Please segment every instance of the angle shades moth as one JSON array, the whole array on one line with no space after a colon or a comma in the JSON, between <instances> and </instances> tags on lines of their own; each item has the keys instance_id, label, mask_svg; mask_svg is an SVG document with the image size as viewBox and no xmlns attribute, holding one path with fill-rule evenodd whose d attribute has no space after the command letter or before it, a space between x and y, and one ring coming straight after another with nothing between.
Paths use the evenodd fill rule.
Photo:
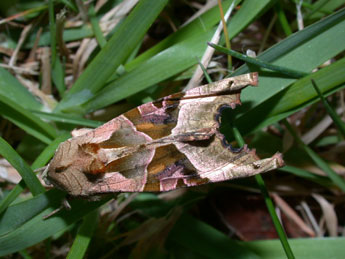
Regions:
<instances>
[{"instance_id":1,"label":"angle shades moth","mask_svg":"<svg viewBox=\"0 0 345 259\"><path fill-rule=\"evenodd\" d=\"M121 192L159 192L172 190L181 187L197 186L203 184L224 181L240 177L246 177L278 168L283 166L282 155L278 153L270 158L260 160L255 153L246 147L239 149L233 148L219 131L221 110L226 107L235 108L240 102L240 93L243 88L249 85L256 86L258 81L258 73L250 73L225 79L220 81L195 88L185 92L173 94L152 102L141 105L117 117L97 128L92 130L77 130L75 136L60 144L53 158L47 168L47 178L50 183L74 196L86 197L101 194Z\"/></svg>"}]
</instances>

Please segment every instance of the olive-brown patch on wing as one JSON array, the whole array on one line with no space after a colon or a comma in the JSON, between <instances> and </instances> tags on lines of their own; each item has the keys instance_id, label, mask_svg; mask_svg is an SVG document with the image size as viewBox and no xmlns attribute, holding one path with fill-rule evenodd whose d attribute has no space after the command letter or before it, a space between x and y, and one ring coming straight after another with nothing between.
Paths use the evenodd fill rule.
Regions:
<instances>
[{"instance_id":1,"label":"olive-brown patch on wing","mask_svg":"<svg viewBox=\"0 0 345 259\"><path fill-rule=\"evenodd\" d=\"M137 130L146 134L153 139L157 139L165 137L170 135L172 129L176 126L178 115L178 102L170 103L168 104L163 101L157 102L144 104L124 114L135 126Z\"/></svg>"},{"instance_id":2,"label":"olive-brown patch on wing","mask_svg":"<svg viewBox=\"0 0 345 259\"><path fill-rule=\"evenodd\" d=\"M197 179L199 178L198 173L192 164L188 160L184 154L178 151L174 144L163 146L156 148L155 156L153 157L152 161L148 167L148 176L146 185L144 191L166 191L175 188L177 184L179 179L193 178ZM182 186L187 186L184 182Z\"/></svg>"}]
</instances>

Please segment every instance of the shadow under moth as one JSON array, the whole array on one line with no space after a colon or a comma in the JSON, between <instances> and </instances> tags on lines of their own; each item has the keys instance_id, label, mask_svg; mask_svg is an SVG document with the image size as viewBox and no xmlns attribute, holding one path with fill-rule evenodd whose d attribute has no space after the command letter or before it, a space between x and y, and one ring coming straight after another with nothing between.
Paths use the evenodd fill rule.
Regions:
<instances>
[{"instance_id":1,"label":"shadow under moth","mask_svg":"<svg viewBox=\"0 0 345 259\"><path fill-rule=\"evenodd\" d=\"M195 88L185 92L173 94L152 102L141 105L115 118L96 129L75 131L75 136L60 144L53 158L47 168L47 180L57 187L67 192L73 196L87 197L101 194L121 192L157 192L168 191L173 189L229 180L234 178L250 176L278 168L283 166L283 161L279 152L270 158L260 160L255 153L246 147L239 149L233 148L219 131L220 123L220 112L225 107L235 108L240 102L240 93L243 88L249 85L257 85L258 73L248 73Z\"/></svg>"}]
</instances>

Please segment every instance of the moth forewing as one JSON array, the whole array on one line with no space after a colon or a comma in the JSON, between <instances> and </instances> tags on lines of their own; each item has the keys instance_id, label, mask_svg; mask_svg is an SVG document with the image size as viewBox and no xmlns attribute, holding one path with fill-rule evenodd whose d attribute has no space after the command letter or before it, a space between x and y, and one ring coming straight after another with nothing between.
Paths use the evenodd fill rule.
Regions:
<instances>
[{"instance_id":1,"label":"moth forewing","mask_svg":"<svg viewBox=\"0 0 345 259\"><path fill-rule=\"evenodd\" d=\"M185 187L226 180L239 177L244 177L274 169L283 165L283 161L279 154L267 159L260 160L253 151L245 148L239 150L232 148L219 131L221 110L225 107L235 108L240 102L239 96L241 89L249 85L257 85L258 78L257 73L249 73L195 88L183 93L178 93L170 95L153 102L144 104L121 115L93 130L89 130L84 134L80 134L62 143L57 150L55 155L48 167L48 179L56 186L66 191L73 196L87 196L118 192L168 191L181 187Z\"/></svg>"}]
</instances>

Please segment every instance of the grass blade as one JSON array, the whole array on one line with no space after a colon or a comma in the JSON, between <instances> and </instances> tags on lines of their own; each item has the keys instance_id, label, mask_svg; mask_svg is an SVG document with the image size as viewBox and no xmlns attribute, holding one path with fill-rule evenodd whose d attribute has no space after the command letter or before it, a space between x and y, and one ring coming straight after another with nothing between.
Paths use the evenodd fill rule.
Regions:
<instances>
[{"instance_id":1,"label":"grass blade","mask_svg":"<svg viewBox=\"0 0 345 259\"><path fill-rule=\"evenodd\" d=\"M343 250L343 245L345 241L344 236L339 238L307 238L289 239L289 242L297 258L309 259L322 258L342 258L344 249ZM259 241L247 242L243 243L244 246L251 249L257 253L261 258L270 259L285 259L286 256L278 244L279 240L265 240L263 241Z\"/></svg>"},{"instance_id":2,"label":"grass blade","mask_svg":"<svg viewBox=\"0 0 345 259\"><path fill-rule=\"evenodd\" d=\"M21 176L33 195L37 195L46 191L44 188L29 166L26 163L17 153L4 139L0 137L0 154L19 172Z\"/></svg>"},{"instance_id":3,"label":"grass blade","mask_svg":"<svg viewBox=\"0 0 345 259\"><path fill-rule=\"evenodd\" d=\"M5 96L9 99L16 103L20 103L24 108L29 108L37 110L41 110L42 108L42 104L38 102L36 98L21 84L19 82L15 77L13 77L11 73L1 67L0 68L0 95Z\"/></svg>"},{"instance_id":4,"label":"grass blade","mask_svg":"<svg viewBox=\"0 0 345 259\"><path fill-rule=\"evenodd\" d=\"M5 96L0 95L0 114L4 117L12 122L24 130L28 133L45 143L49 144L57 135L55 128L48 124L42 121L36 116L23 107L18 102L14 102Z\"/></svg>"},{"instance_id":5,"label":"grass blade","mask_svg":"<svg viewBox=\"0 0 345 259\"><path fill-rule=\"evenodd\" d=\"M92 120L82 118L78 116L76 116L72 114L60 114L37 111L32 110L31 112L41 118L45 120L48 120L57 122L61 122L65 124L79 125L82 126L94 128L98 127L103 124L103 122Z\"/></svg>"},{"instance_id":6,"label":"grass blade","mask_svg":"<svg viewBox=\"0 0 345 259\"><path fill-rule=\"evenodd\" d=\"M292 259L290 258L295 258L288 242L286 234L284 230L276 213L275 208L268 192L264 181L261 175L257 174L255 177L257 184L258 185L262 195L263 195L267 208L269 212L275 228L285 252L287 258ZM244 146L245 142L241 134L235 126L233 128L234 135L237 142L240 147Z\"/></svg>"},{"instance_id":7,"label":"grass blade","mask_svg":"<svg viewBox=\"0 0 345 259\"><path fill-rule=\"evenodd\" d=\"M308 75L308 73L300 72L295 70L280 66L271 64L267 62L265 62L257 58L253 58L235 51L230 49L225 48L221 46L212 43L208 43L208 46L209 45L215 49L228 55L229 55L233 56L250 64L251 64L264 68L279 72L288 76L290 76L294 78L301 78L307 75Z\"/></svg>"},{"instance_id":8,"label":"grass blade","mask_svg":"<svg viewBox=\"0 0 345 259\"><path fill-rule=\"evenodd\" d=\"M37 169L46 165L54 154L59 144L64 141L70 137L70 134L63 134L50 143L40 154L31 166L32 171L33 170ZM0 214L16 199L25 188L26 186L25 182L22 179L11 191L8 195L1 200L0 205Z\"/></svg>"},{"instance_id":9,"label":"grass blade","mask_svg":"<svg viewBox=\"0 0 345 259\"><path fill-rule=\"evenodd\" d=\"M318 167L319 167L325 172L335 185L337 185L344 193L345 191L345 183L344 179L331 169L331 168L323 159L319 157L317 153L313 151L310 147L303 143L303 142L298 136L289 123L284 118L283 122L286 127L297 142L309 156L315 163Z\"/></svg>"},{"instance_id":10,"label":"grass blade","mask_svg":"<svg viewBox=\"0 0 345 259\"><path fill-rule=\"evenodd\" d=\"M84 258L85 253L90 242L94 231L97 225L98 219L98 214L99 214L98 210L95 210L90 213L84 217L82 225L80 227L76 237L70 250L67 256L67 259L80 259Z\"/></svg>"},{"instance_id":11,"label":"grass blade","mask_svg":"<svg viewBox=\"0 0 345 259\"><path fill-rule=\"evenodd\" d=\"M327 100L325 98L316 84L315 80L312 79L312 84L314 88L322 102L326 110L332 119L338 129L344 138L345 138L345 124L337 114L332 108L329 104Z\"/></svg>"}]
</instances>

